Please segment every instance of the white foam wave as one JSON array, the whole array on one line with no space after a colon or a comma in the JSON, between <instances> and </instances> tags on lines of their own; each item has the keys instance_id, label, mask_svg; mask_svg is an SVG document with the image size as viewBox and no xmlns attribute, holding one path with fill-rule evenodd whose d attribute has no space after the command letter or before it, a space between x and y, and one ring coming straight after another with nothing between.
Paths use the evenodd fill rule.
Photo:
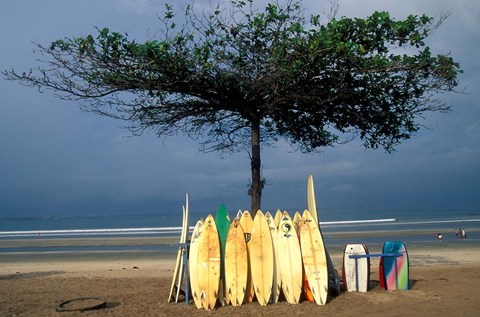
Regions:
<instances>
[{"instance_id":1,"label":"white foam wave","mask_svg":"<svg viewBox=\"0 0 480 317\"><path fill-rule=\"evenodd\" d=\"M387 218L385 219L379 219L361 220L341 221L321 222L320 221L320 225L335 225L354 224L373 223L381 223L390 222L394 222L397 220L394 218Z\"/></svg>"},{"instance_id":2,"label":"white foam wave","mask_svg":"<svg viewBox=\"0 0 480 317\"><path fill-rule=\"evenodd\" d=\"M164 234L171 233L180 232L182 228L180 227L160 227L156 228L123 228L101 229L82 229L60 230L38 230L16 231L0 231L0 237L18 237L41 236L77 236L100 235L127 235L150 234Z\"/></svg>"},{"instance_id":3,"label":"white foam wave","mask_svg":"<svg viewBox=\"0 0 480 317\"><path fill-rule=\"evenodd\" d=\"M480 222L480 219L455 219L451 220L435 220L417 221L413 221L403 222L400 224L428 224L447 223L455 223L474 222Z\"/></svg>"}]
</instances>

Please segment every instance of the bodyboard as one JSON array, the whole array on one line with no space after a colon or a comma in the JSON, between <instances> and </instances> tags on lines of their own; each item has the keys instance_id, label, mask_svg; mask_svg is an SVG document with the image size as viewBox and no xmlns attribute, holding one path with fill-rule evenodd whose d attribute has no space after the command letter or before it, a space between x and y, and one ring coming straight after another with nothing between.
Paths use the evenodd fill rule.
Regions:
<instances>
[{"instance_id":1,"label":"bodyboard","mask_svg":"<svg viewBox=\"0 0 480 317\"><path fill-rule=\"evenodd\" d=\"M386 241L383 246L382 253L402 253L402 256L397 257L395 262L395 257L391 256L382 256L382 268L383 274L384 286L386 290L409 290L409 264L408 253L404 244L402 241Z\"/></svg>"},{"instance_id":2,"label":"bodyboard","mask_svg":"<svg viewBox=\"0 0 480 317\"><path fill-rule=\"evenodd\" d=\"M369 287L370 267L370 261L368 257L360 258L356 260L354 258L350 258L351 255L367 255L368 251L367 247L363 244L346 244L344 251L342 269L342 277L344 286L346 291L351 292L359 291L360 292L367 292ZM358 284L358 291L357 288L357 282Z\"/></svg>"},{"instance_id":3,"label":"bodyboard","mask_svg":"<svg viewBox=\"0 0 480 317\"><path fill-rule=\"evenodd\" d=\"M383 271L383 257L380 257L379 262L379 280L380 286L381 288L385 288L384 274Z\"/></svg>"}]
</instances>

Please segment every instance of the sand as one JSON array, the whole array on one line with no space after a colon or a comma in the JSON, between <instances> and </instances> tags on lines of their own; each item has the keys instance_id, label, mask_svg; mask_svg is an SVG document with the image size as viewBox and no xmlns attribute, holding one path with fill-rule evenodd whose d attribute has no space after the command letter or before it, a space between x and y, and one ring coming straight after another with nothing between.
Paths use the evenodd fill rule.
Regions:
<instances>
[{"instance_id":1,"label":"sand","mask_svg":"<svg viewBox=\"0 0 480 317\"><path fill-rule=\"evenodd\" d=\"M73 256L49 254L36 257L31 255L11 254L8 258L0 253L0 316L213 316L296 316L436 316L480 316L480 253L477 247L467 245L458 247L440 243L430 246L409 246L411 266L411 289L407 291L386 291L378 286L378 261L372 258L371 271L371 290L367 293L345 293L330 299L324 307L308 302L289 306L285 301L262 307L256 302L236 308L231 306L220 307L211 312L196 309L192 303L167 303L174 264L174 254L160 255L154 253L130 254L113 253L106 255ZM107 302L106 307L95 311L79 312L56 312L55 307L60 302L81 297L104 297ZM336 268L340 271L341 259L341 249L330 250ZM371 254L378 251L370 249Z\"/></svg>"}]
</instances>

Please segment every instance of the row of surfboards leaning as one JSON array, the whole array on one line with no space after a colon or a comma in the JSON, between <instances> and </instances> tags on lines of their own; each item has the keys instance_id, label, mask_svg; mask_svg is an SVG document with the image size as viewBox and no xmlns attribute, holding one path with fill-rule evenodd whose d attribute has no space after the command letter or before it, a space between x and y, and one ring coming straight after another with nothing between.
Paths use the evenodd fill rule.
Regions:
<instances>
[{"instance_id":1,"label":"row of surfboards leaning","mask_svg":"<svg viewBox=\"0 0 480 317\"><path fill-rule=\"evenodd\" d=\"M274 216L269 212L263 213L260 209L254 216L248 211L239 211L231 222L225 205L221 205L215 217L210 213L205 219L198 219L189 240L188 194L187 205L183 209L183 223L177 260L168 301L178 302L180 295L184 296L187 302L192 298L198 309L212 310L218 305L224 306L229 304L236 306L256 301L262 306L284 300L291 304L298 304L302 299L322 305L326 304L329 291L329 284L336 284L336 294L340 292L339 278L326 250L316 216L316 209L313 214L306 210L301 214L296 212L292 219L287 211L278 210ZM365 292L369 289L370 277L370 257L380 256L379 270L381 286L388 290L408 289L409 273L408 255L402 241L386 241L381 254L369 254L365 244L349 244L345 246L342 267L343 288L347 291Z\"/></svg>"},{"instance_id":2,"label":"row of surfboards leaning","mask_svg":"<svg viewBox=\"0 0 480 317\"><path fill-rule=\"evenodd\" d=\"M203 220L198 220L193 230L188 251L188 272L191 295L198 309L213 310L217 304L238 306L256 300L262 306L272 303L277 303L281 297L291 304L297 304L303 298L321 305L326 304L328 289L328 268L325 247L317 222L307 209L301 215L297 212L292 220L288 212L279 211L273 216L268 212L264 213L259 209L253 218L249 211L239 211L231 222L226 209L222 203L215 218L210 214Z\"/></svg>"}]
</instances>

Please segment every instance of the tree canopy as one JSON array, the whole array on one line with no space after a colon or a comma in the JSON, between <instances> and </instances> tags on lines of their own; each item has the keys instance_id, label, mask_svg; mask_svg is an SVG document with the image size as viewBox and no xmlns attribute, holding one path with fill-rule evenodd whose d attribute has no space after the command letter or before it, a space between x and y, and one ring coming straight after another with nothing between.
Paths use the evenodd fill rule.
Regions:
<instances>
[{"instance_id":1,"label":"tree canopy","mask_svg":"<svg viewBox=\"0 0 480 317\"><path fill-rule=\"evenodd\" d=\"M251 160L252 182L251 187L252 211L259 210L264 182L261 176L261 145L267 146L283 138L296 149L309 152L358 138L369 148L383 148L390 152L403 140L410 138L421 126L419 118L432 111L446 111L450 108L437 98L436 93L453 91L458 83L459 64L448 55L434 55L425 43L426 38L439 26L445 17L437 19L424 15L411 15L403 20L395 20L386 12L375 12L366 18L332 18L322 24L320 15L306 16L300 0L273 1L262 9L254 7L253 0L232 0L200 14L187 5L182 25L177 25L172 6L166 5L164 14L160 19L163 31L159 37L139 44L127 35L102 28L94 35L60 39L47 46L35 43L44 59L39 67L23 73L12 70L3 72L7 79L18 80L24 85L54 90L61 99L80 100L85 110L127 121L131 132L138 134L151 128L160 136L184 134L198 140L202 151L232 152L248 149Z\"/></svg>"}]
</instances>

